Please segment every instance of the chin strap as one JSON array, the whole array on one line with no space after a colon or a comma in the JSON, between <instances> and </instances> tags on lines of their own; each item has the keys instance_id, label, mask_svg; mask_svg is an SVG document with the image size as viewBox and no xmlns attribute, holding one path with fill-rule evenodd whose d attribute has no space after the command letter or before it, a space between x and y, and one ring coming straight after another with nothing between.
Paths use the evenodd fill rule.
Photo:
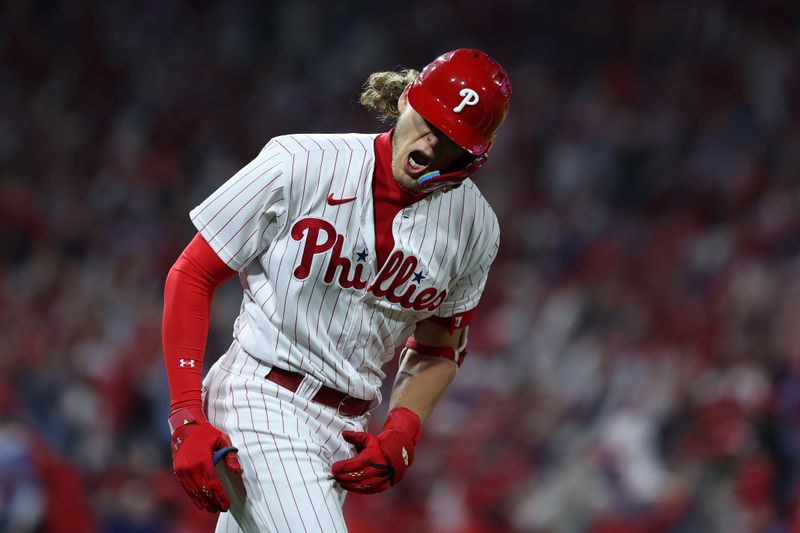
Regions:
<instances>
[{"instance_id":1,"label":"chin strap","mask_svg":"<svg viewBox=\"0 0 800 533\"><path fill-rule=\"evenodd\" d=\"M421 176L418 181L418 187L420 192L428 193L442 189L449 189L458 187L461 183L481 167L485 163L488 158L488 153L485 153L478 157L466 167L464 169L443 174L438 171L429 172Z\"/></svg>"}]
</instances>

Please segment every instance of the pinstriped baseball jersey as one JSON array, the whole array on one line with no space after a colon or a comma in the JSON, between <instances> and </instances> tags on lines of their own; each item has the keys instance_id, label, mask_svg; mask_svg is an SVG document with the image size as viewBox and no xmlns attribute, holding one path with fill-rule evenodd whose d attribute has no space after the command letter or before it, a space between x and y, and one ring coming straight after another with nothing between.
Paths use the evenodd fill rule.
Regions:
<instances>
[{"instance_id":1,"label":"pinstriped baseball jersey","mask_svg":"<svg viewBox=\"0 0 800 533\"><path fill-rule=\"evenodd\" d=\"M450 192L435 192L399 211L392 224L393 250L379 266L376 250L372 180L376 160L373 135L337 134L333 135L290 135L273 138L255 158L189 214L194 224L224 262L239 272L244 294L241 310L234 326L234 336L246 352L265 363L308 375L312 388L327 385L359 398L380 400L381 367L412 332L417 321L433 316L450 317L476 307L499 244L499 228L493 211L470 179Z\"/></svg>"}]
</instances>

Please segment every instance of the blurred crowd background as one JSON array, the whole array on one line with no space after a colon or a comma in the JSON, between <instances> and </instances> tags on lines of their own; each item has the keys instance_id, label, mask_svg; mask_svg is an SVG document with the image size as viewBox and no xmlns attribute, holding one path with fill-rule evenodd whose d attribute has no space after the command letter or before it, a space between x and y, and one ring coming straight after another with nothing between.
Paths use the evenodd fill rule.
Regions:
<instances>
[{"instance_id":1,"label":"blurred crowd background","mask_svg":"<svg viewBox=\"0 0 800 533\"><path fill-rule=\"evenodd\" d=\"M195 232L186 213L258 152L270 137L284 133L386 130L354 103L369 72L423 65L444 51L463 46L483 48L505 66L514 86L512 110L488 162L475 179L499 216L503 242L470 337L470 355L425 429L414 466L402 484L379 496L347 498L346 511L352 532L500 533L799 532L800 518L800 5L794 0L709 0L552 2L535 0L359 2L45 1L0 1L0 531L196 532L213 530L214 516L197 511L172 477L166 422L168 397L160 344L161 298L166 271ZM226 349L241 295L234 281L217 293L207 359L209 364Z\"/></svg>"}]
</instances>

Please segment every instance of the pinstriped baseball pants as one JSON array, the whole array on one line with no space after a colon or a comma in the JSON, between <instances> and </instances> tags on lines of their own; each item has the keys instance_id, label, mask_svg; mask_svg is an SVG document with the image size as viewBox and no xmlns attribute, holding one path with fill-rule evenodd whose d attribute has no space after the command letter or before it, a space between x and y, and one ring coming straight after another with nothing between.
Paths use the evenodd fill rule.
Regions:
<instances>
[{"instance_id":1,"label":"pinstriped baseball pants","mask_svg":"<svg viewBox=\"0 0 800 533\"><path fill-rule=\"evenodd\" d=\"M369 415L355 418L338 415L335 409L310 401L317 389L304 383L294 393L264 378L271 367L248 355L235 340L230 348L212 367L203 383L203 395L210 422L229 435L237 448L247 495L241 511L220 513L216 533L232 533L242 531L249 533L268 532L346 533L347 529L342 514L345 492L331 476L332 463L353 455L352 447L340 437L343 430L363 431Z\"/></svg>"}]
</instances>

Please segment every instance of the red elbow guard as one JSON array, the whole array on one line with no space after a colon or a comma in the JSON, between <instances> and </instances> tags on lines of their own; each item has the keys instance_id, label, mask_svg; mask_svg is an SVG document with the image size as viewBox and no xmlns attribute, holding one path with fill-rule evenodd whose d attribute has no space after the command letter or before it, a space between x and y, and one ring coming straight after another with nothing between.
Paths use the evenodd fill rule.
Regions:
<instances>
[{"instance_id":1,"label":"red elbow guard","mask_svg":"<svg viewBox=\"0 0 800 533\"><path fill-rule=\"evenodd\" d=\"M455 362L460 367L466 354L466 349L464 346L461 350L451 347L436 347L423 344L419 342L413 337L409 337L405 343L405 347L423 355L438 357L451 360Z\"/></svg>"}]
</instances>

